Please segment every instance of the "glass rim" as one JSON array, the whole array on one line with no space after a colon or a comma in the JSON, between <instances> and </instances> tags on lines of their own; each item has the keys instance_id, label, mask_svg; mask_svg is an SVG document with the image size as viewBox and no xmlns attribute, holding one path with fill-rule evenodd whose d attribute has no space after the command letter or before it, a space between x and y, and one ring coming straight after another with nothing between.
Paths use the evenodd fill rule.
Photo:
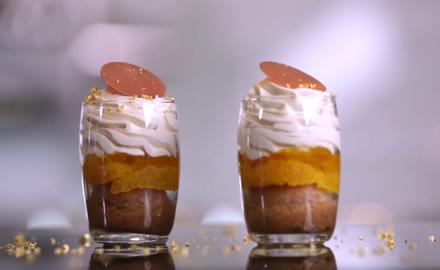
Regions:
<instances>
[{"instance_id":1,"label":"glass rim","mask_svg":"<svg viewBox=\"0 0 440 270\"><path fill-rule=\"evenodd\" d=\"M249 95L241 97L241 101L245 101L262 100L270 100L297 99L298 97L294 95L282 95L264 96L252 95ZM328 95L326 96L321 96L315 97L317 96L309 96L305 98L328 99L335 100L337 97L337 95L333 93L328 92Z\"/></svg>"},{"instance_id":2,"label":"glass rim","mask_svg":"<svg viewBox=\"0 0 440 270\"><path fill-rule=\"evenodd\" d=\"M123 99L103 100L84 101L84 99L81 103L82 105L93 104L97 105L102 104L102 105L121 104L134 104L135 99L129 99L125 98ZM175 98L171 97L159 97L148 99L150 98L137 97L137 99L143 99L147 101L152 101L156 103L167 103L172 104L170 103L175 103Z\"/></svg>"}]
</instances>

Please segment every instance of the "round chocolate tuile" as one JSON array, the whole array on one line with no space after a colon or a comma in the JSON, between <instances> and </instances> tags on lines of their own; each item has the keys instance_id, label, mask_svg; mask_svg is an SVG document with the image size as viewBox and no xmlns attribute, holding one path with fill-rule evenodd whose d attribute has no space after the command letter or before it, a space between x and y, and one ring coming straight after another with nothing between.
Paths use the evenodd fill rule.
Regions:
<instances>
[{"instance_id":1,"label":"round chocolate tuile","mask_svg":"<svg viewBox=\"0 0 440 270\"><path fill-rule=\"evenodd\" d=\"M317 90L325 91L326 87L318 80L302 71L292 67L285 64L270 61L260 62L260 68L265 74L268 78L272 82L285 87L293 89L298 88L309 88Z\"/></svg>"},{"instance_id":2,"label":"round chocolate tuile","mask_svg":"<svg viewBox=\"0 0 440 270\"><path fill-rule=\"evenodd\" d=\"M126 96L140 96L145 95L154 97L156 96L163 97L166 92L166 88L164 84L156 75L144 68L132 64L121 62L111 62L102 66L101 71L101 77L107 85L108 90L113 93Z\"/></svg>"}]
</instances>

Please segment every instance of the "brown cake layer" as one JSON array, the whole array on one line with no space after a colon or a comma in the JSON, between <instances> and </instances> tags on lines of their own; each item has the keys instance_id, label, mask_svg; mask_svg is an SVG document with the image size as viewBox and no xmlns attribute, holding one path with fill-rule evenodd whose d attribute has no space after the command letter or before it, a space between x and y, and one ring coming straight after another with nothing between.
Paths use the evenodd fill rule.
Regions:
<instances>
[{"instance_id":1,"label":"brown cake layer","mask_svg":"<svg viewBox=\"0 0 440 270\"><path fill-rule=\"evenodd\" d=\"M124 193L112 194L110 191L111 188L109 184L94 186L90 195L86 201L88 212L89 225L91 230L102 230L116 232L126 232L141 233L159 235L168 235L172 228L174 222L175 212L175 202L169 198L166 191L151 189L135 189Z\"/></svg>"},{"instance_id":2,"label":"brown cake layer","mask_svg":"<svg viewBox=\"0 0 440 270\"><path fill-rule=\"evenodd\" d=\"M270 234L316 233L324 233L331 234L335 227L337 208L337 195L326 191L313 185L293 187L286 186L278 186L258 187L248 188L244 190L244 207L246 220L249 232L253 233Z\"/></svg>"}]
</instances>

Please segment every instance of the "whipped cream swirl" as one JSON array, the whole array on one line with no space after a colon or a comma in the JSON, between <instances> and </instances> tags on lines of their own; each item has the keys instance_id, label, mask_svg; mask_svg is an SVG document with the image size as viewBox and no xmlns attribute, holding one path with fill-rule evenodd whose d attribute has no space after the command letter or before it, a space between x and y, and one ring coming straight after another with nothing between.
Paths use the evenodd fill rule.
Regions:
<instances>
[{"instance_id":1,"label":"whipped cream swirl","mask_svg":"<svg viewBox=\"0 0 440 270\"><path fill-rule=\"evenodd\" d=\"M278 85L266 79L255 84L245 99L242 107L241 118L238 135L238 141L240 148L240 152L245 154L250 159L254 160L292 146L303 148L323 147L334 153L340 149L339 122L334 101L334 97L331 93L307 88L290 89Z\"/></svg>"},{"instance_id":2,"label":"whipped cream swirl","mask_svg":"<svg viewBox=\"0 0 440 270\"><path fill-rule=\"evenodd\" d=\"M83 152L99 154L124 153L132 155L148 155L152 157L165 156L172 156L177 157L178 153L177 122L176 105L173 99L169 98L134 97L117 95L101 89L93 89L91 95L87 97L83 107L83 117L81 123L81 136L80 138L81 148Z\"/></svg>"}]
</instances>

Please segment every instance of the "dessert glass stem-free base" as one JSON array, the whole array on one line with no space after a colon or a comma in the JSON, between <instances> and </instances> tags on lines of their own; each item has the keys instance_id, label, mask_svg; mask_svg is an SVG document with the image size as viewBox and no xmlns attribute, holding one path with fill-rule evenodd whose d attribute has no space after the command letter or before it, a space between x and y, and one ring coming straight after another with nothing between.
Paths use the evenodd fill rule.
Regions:
<instances>
[{"instance_id":1,"label":"dessert glass stem-free base","mask_svg":"<svg viewBox=\"0 0 440 270\"><path fill-rule=\"evenodd\" d=\"M100 247L98 252L95 248L94 256L104 256L109 257L113 259L120 258L133 258L148 257L161 254L165 254L169 253L167 246L163 245L150 245L146 246L138 245L135 246L123 245L115 247L115 245L104 245L101 249Z\"/></svg>"},{"instance_id":2,"label":"dessert glass stem-free base","mask_svg":"<svg viewBox=\"0 0 440 270\"><path fill-rule=\"evenodd\" d=\"M332 255L331 251L326 247L322 245L318 244L314 246L310 245L303 244L293 245L288 245L281 244L277 245L273 245L267 246L263 245L259 245L252 250L249 257L256 258L267 257L290 258L308 258L316 256L325 255Z\"/></svg>"},{"instance_id":3,"label":"dessert glass stem-free base","mask_svg":"<svg viewBox=\"0 0 440 270\"><path fill-rule=\"evenodd\" d=\"M142 234L138 233L110 232L99 230L91 230L91 234L95 242L105 244L124 244L135 245L133 244L140 245L164 245L168 239L168 236L160 235Z\"/></svg>"},{"instance_id":4,"label":"dessert glass stem-free base","mask_svg":"<svg viewBox=\"0 0 440 270\"><path fill-rule=\"evenodd\" d=\"M284 244L288 245L303 244L321 244L330 239L331 235L324 233L310 233L288 234L267 234L249 233L252 240L261 245L280 245Z\"/></svg>"}]
</instances>

